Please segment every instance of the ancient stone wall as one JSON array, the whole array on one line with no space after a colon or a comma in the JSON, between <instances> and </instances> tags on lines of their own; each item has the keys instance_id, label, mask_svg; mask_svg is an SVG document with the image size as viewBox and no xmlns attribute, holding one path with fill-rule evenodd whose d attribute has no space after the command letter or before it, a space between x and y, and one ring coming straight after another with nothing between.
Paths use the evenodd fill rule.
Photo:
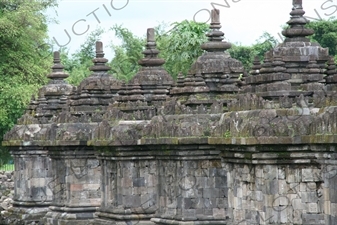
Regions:
<instances>
[{"instance_id":1,"label":"ancient stone wall","mask_svg":"<svg viewBox=\"0 0 337 225\"><path fill-rule=\"evenodd\" d=\"M10 207L12 206L13 201L12 201L14 194L14 171L0 171L0 209L1 211L6 210ZM0 223L1 225L1 221L0 219ZM0 217L1 219L1 214Z\"/></svg>"},{"instance_id":2,"label":"ancient stone wall","mask_svg":"<svg viewBox=\"0 0 337 225\"><path fill-rule=\"evenodd\" d=\"M305 165L231 165L231 171L228 195L230 206L233 210L233 220L239 224L320 224L324 224L329 221L336 221L335 212L332 216L330 209L335 207L335 196L329 194L335 192L335 188L326 183L333 182L337 178L326 178L322 177L323 171L321 166Z\"/></svg>"},{"instance_id":3,"label":"ancient stone wall","mask_svg":"<svg viewBox=\"0 0 337 225\"><path fill-rule=\"evenodd\" d=\"M170 225L212 225L273 224L295 225L299 224L332 225L337 224L337 182L336 123L337 113L335 89L336 67L329 56L328 51L317 44L312 44L307 37L312 31L303 27L308 21L303 17L302 0L293 0L292 16L284 33L286 41L267 53L262 65L255 59L251 75L247 76L241 63L225 52L231 45L223 40L224 33L220 31L219 10L213 9L208 42L201 46L206 52L195 61L186 77L179 76L176 85L162 66L166 62L159 58L154 37L154 29L148 29L145 58L138 62L142 67L129 83L121 84L109 75L101 42L97 42L92 76L85 79L78 88L68 85L64 80L68 75L63 72L58 51L54 56L53 72L49 75L50 82L40 90L38 100L33 99L27 111L14 128L5 135L4 144L9 147L14 157L15 169L13 206L3 213L10 218L9 224L80 225Z\"/></svg>"}]
</instances>

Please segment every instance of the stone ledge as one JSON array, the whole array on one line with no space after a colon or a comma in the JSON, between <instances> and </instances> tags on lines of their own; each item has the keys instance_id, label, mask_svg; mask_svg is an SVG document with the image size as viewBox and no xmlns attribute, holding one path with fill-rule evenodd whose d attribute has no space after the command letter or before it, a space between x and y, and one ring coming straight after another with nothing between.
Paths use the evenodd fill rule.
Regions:
<instances>
[{"instance_id":1,"label":"stone ledge","mask_svg":"<svg viewBox=\"0 0 337 225\"><path fill-rule=\"evenodd\" d=\"M11 140L9 141L4 141L1 143L5 146L11 147L18 146L30 147L37 146L79 146L86 146L87 144L87 140L82 140L84 141L79 140L69 141L56 140L52 140L32 141Z\"/></svg>"},{"instance_id":2,"label":"stone ledge","mask_svg":"<svg viewBox=\"0 0 337 225\"><path fill-rule=\"evenodd\" d=\"M165 225L224 225L228 224L228 221L221 220L217 221L218 220L199 221L184 221L170 220L158 218L153 218L150 220L156 224Z\"/></svg>"},{"instance_id":3,"label":"stone ledge","mask_svg":"<svg viewBox=\"0 0 337 225\"><path fill-rule=\"evenodd\" d=\"M310 135L296 136L292 137L286 136L282 137L278 136L253 137L230 137L226 138L220 137L208 137L208 144L215 145L246 145L244 146L251 145L276 145L284 144L282 145L295 144L326 144L330 143L332 144L337 143L337 135L331 134L324 134L320 135Z\"/></svg>"},{"instance_id":4,"label":"stone ledge","mask_svg":"<svg viewBox=\"0 0 337 225\"><path fill-rule=\"evenodd\" d=\"M14 200L13 204L14 206L23 207L49 207L51 202L51 200L43 202L31 201L32 202L24 201L26 202L22 201L16 201Z\"/></svg>"},{"instance_id":5,"label":"stone ledge","mask_svg":"<svg viewBox=\"0 0 337 225\"><path fill-rule=\"evenodd\" d=\"M29 224L33 222L39 222L42 217L48 212L48 207L30 208L16 207L12 207L7 210L8 211L3 211L1 212L1 216L6 220L7 224L25 224L23 225Z\"/></svg>"},{"instance_id":6,"label":"stone ledge","mask_svg":"<svg viewBox=\"0 0 337 225\"><path fill-rule=\"evenodd\" d=\"M96 216L105 218L109 218L119 220L143 220L147 219L149 220L154 217L155 214L133 214L127 215L115 214L100 212L96 212Z\"/></svg>"}]
</instances>

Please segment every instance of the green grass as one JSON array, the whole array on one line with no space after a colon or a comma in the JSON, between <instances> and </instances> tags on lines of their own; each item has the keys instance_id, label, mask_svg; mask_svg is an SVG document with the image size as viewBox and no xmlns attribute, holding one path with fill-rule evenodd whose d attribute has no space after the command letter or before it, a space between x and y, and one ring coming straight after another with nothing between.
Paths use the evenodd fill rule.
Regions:
<instances>
[{"instance_id":1,"label":"green grass","mask_svg":"<svg viewBox=\"0 0 337 225\"><path fill-rule=\"evenodd\" d=\"M0 171L14 171L14 164L6 164L0 167Z\"/></svg>"}]
</instances>

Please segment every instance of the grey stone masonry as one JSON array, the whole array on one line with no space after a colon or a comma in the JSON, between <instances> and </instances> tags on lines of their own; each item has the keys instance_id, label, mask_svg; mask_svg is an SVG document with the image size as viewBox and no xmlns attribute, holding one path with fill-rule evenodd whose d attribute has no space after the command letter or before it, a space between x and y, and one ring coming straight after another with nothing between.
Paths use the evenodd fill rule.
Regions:
<instances>
[{"instance_id":1,"label":"grey stone masonry","mask_svg":"<svg viewBox=\"0 0 337 225\"><path fill-rule=\"evenodd\" d=\"M181 151L178 156L172 156L167 160L161 160L159 168L159 211L160 217L151 220L161 224L170 224L174 221L202 221L208 223L226 224L226 219L228 218L227 183L227 172L222 167L219 159L212 157L208 150L202 151L196 146L199 152L193 156L189 156L189 151ZM191 145L190 151L194 150ZM185 160L180 160L182 156Z\"/></svg>"},{"instance_id":2,"label":"grey stone masonry","mask_svg":"<svg viewBox=\"0 0 337 225\"><path fill-rule=\"evenodd\" d=\"M47 151L40 147L22 147L13 151L15 167L14 186L13 207L8 208L7 212L3 215L9 223L13 223L24 218L25 225L32 222L39 222L44 215L48 212L48 208L53 198L52 188L48 187L48 183L52 178L53 175L52 166L50 159L47 155Z\"/></svg>"},{"instance_id":3,"label":"grey stone masonry","mask_svg":"<svg viewBox=\"0 0 337 225\"><path fill-rule=\"evenodd\" d=\"M216 112L221 113L227 111L226 107L229 102L235 98L235 94L239 92L243 77L246 75L243 65L241 62L231 57L226 50L231 49L231 44L223 40L224 38L224 33L219 29L222 27L220 23L220 12L217 8L211 11L211 18L210 31L207 35L209 41L201 45L201 48L206 51L192 65L186 77L178 77L177 85L171 89L170 94L178 99L180 103L183 107L181 111L185 114L195 113L214 113L214 108L217 107Z\"/></svg>"},{"instance_id":4,"label":"grey stone masonry","mask_svg":"<svg viewBox=\"0 0 337 225\"><path fill-rule=\"evenodd\" d=\"M88 221L93 221L95 213L101 202L101 189L100 185L101 177L101 167L98 159L95 158L92 149L83 146L82 148L65 148L66 151L60 154L59 149L50 149L50 156L52 159L52 166L57 169L53 171L54 175L47 185L53 190L53 200L50 205L49 211L45 216L44 221L46 225L61 224L61 223L72 224L88 224Z\"/></svg>"},{"instance_id":5,"label":"grey stone masonry","mask_svg":"<svg viewBox=\"0 0 337 225\"><path fill-rule=\"evenodd\" d=\"M324 153L319 157L320 153L325 147L317 146L308 147L310 146L289 147L288 149L281 147L270 146L270 150L274 150L273 153L256 154L252 153L245 153L247 158L251 154L251 158L255 158L249 164L241 163L240 162L246 161L238 155L236 157L225 152L222 159L223 167L227 168L230 173L228 181L228 191L229 207L233 212L232 222L234 224L241 220L240 224L330 224L334 224L327 221L335 221L335 212L330 209L334 206L336 189L332 186L336 179L336 164L324 163ZM305 150L311 150L320 159L320 164L308 154L304 153ZM291 149L293 157L286 154ZM306 159L299 156L307 155Z\"/></svg>"},{"instance_id":6,"label":"grey stone masonry","mask_svg":"<svg viewBox=\"0 0 337 225\"><path fill-rule=\"evenodd\" d=\"M294 1L292 10L290 14L292 18L288 22L289 27L281 33L286 36L285 41L269 51L265 55L264 61L258 70L253 71L252 76L247 77L245 81L247 86L242 89L243 92L255 93L260 96L266 99L271 99L277 104L283 96L292 99L301 95L308 96L308 103L312 103L312 99L313 93L323 96L325 92L324 78L326 77L326 64L329 59L328 48L323 48L317 43L310 42L307 37L314 33L313 29L304 28L309 21L303 16L305 13L302 6L302 1ZM283 105L280 101L280 107L289 107L289 104Z\"/></svg>"},{"instance_id":7,"label":"grey stone masonry","mask_svg":"<svg viewBox=\"0 0 337 225\"><path fill-rule=\"evenodd\" d=\"M84 225L246 225L256 224L311 225L337 225L337 138L336 65L326 49L308 39L314 32L304 26L309 22L305 19L302 0L294 0L288 28L283 32L286 38L284 42L266 53L263 63L256 57L249 75L240 62L232 58L226 51L231 45L223 40L218 9L212 9L209 40L200 47L206 51L193 64L187 76L179 75L176 83L163 67L165 60L159 58L153 28L148 29L144 58L138 62L142 67L130 82L122 84L110 75L101 42L96 42L96 55L91 68L92 74L77 87L73 87L64 81L65 75L57 51L54 56L53 72L49 75L50 82L39 91L39 98L32 100L25 113L4 137L3 145L9 147L15 162L13 207L8 207L2 214L9 218L9 224Z\"/></svg>"},{"instance_id":8,"label":"grey stone masonry","mask_svg":"<svg viewBox=\"0 0 337 225\"><path fill-rule=\"evenodd\" d=\"M154 215L158 206L158 198L157 194L158 190L158 162L151 157L139 155L132 157L122 151L120 155L111 157L107 154L102 153L100 157L102 164L102 180L101 184L102 190L102 202L100 208L96 214L98 218L95 220L95 224L109 224L109 221L113 220L117 221L121 220L127 223L138 224L154 224L149 221Z\"/></svg>"},{"instance_id":9,"label":"grey stone masonry","mask_svg":"<svg viewBox=\"0 0 337 225\"><path fill-rule=\"evenodd\" d=\"M6 214L8 215L9 214L7 210L12 207L13 202L14 190L14 179L13 181L14 175L14 171L1 170L0 173L0 224L6 224L10 223L13 219L11 216L7 217Z\"/></svg>"},{"instance_id":10,"label":"grey stone masonry","mask_svg":"<svg viewBox=\"0 0 337 225\"><path fill-rule=\"evenodd\" d=\"M158 110L167 99L169 96L170 89L174 82L171 76L162 66L166 61L158 57L159 51L156 47L155 32L153 28L149 28L147 31L147 42L145 51L143 53L145 57L137 63L142 66L135 76L126 84L123 85L115 98L113 103L111 106L114 111L112 115L113 117L117 117L127 120L147 120L156 115Z\"/></svg>"}]
</instances>

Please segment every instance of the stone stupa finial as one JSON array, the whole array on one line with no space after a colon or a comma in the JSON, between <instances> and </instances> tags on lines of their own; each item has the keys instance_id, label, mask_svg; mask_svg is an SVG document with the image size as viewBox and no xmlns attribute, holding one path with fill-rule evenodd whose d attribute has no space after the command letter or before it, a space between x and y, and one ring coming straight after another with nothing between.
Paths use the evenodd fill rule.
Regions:
<instances>
[{"instance_id":1,"label":"stone stupa finial","mask_svg":"<svg viewBox=\"0 0 337 225\"><path fill-rule=\"evenodd\" d=\"M53 60L54 64L52 67L52 73L46 76L52 80L49 82L53 83L62 81L68 77L69 75L67 74L63 71L64 67L61 63L60 56L60 52L56 51L54 53L54 58Z\"/></svg>"},{"instance_id":2,"label":"stone stupa finial","mask_svg":"<svg viewBox=\"0 0 337 225\"><path fill-rule=\"evenodd\" d=\"M256 56L254 58L253 64L251 68L250 74L253 75L258 75L260 72L261 67L261 63L259 58L260 57Z\"/></svg>"},{"instance_id":3,"label":"stone stupa finial","mask_svg":"<svg viewBox=\"0 0 337 225\"><path fill-rule=\"evenodd\" d=\"M302 6L302 0L293 0L293 6L292 10L290 14L291 18L287 23L290 27L281 32L286 37L285 42L295 42L299 41L304 42L309 42L309 39L305 37L311 35L315 32L311 29L305 28L305 25L310 22L303 16L305 13Z\"/></svg>"},{"instance_id":4,"label":"stone stupa finial","mask_svg":"<svg viewBox=\"0 0 337 225\"><path fill-rule=\"evenodd\" d=\"M328 61L327 64L327 68L326 73L328 76L331 75L335 75L337 74L336 65L334 59L334 57L332 56L330 56Z\"/></svg>"},{"instance_id":5,"label":"stone stupa finial","mask_svg":"<svg viewBox=\"0 0 337 225\"><path fill-rule=\"evenodd\" d=\"M155 37L155 33L154 28L148 28L147 31L147 39L146 50L141 53L143 53L145 57L142 59L138 61L138 64L144 67L157 67L162 65L166 62L164 61L166 60L158 58L159 51L156 47Z\"/></svg>"},{"instance_id":6,"label":"stone stupa finial","mask_svg":"<svg viewBox=\"0 0 337 225\"><path fill-rule=\"evenodd\" d=\"M231 48L231 44L227 42L223 42L224 37L224 33L219 29L222 27L220 21L220 10L218 9L214 9L212 10L211 11L211 22L210 27L211 31L207 34L208 38L208 42L205 43L201 45L201 48L209 52L222 52L230 48Z\"/></svg>"},{"instance_id":7,"label":"stone stupa finial","mask_svg":"<svg viewBox=\"0 0 337 225\"><path fill-rule=\"evenodd\" d=\"M91 61L95 64L91 67L90 66L90 71L96 72L100 72L106 74L107 74L107 70L108 72L111 68L110 67L105 65L108 61L105 57L104 59L103 44L101 41L97 41L96 44L96 58L95 58Z\"/></svg>"}]
</instances>

